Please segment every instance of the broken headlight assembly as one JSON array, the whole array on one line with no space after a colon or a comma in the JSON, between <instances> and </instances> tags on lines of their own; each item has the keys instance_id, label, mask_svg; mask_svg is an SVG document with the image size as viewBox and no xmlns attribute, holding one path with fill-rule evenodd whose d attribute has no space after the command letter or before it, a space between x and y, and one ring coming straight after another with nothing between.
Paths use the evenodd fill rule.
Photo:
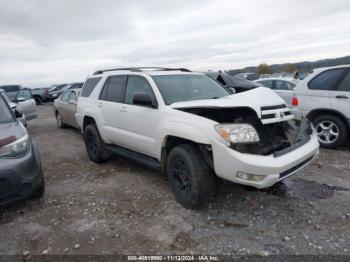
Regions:
<instances>
[{"instance_id":1,"label":"broken headlight assembly","mask_svg":"<svg viewBox=\"0 0 350 262\"><path fill-rule=\"evenodd\" d=\"M220 135L223 138L227 141L234 144L247 143L256 143L260 141L259 136L256 130L252 125L248 124L219 124L214 126L216 130Z\"/></svg>"},{"instance_id":2,"label":"broken headlight assembly","mask_svg":"<svg viewBox=\"0 0 350 262\"><path fill-rule=\"evenodd\" d=\"M0 158L17 158L22 157L28 153L30 146L30 140L28 135L24 135L24 136L17 140L0 148Z\"/></svg>"}]
</instances>

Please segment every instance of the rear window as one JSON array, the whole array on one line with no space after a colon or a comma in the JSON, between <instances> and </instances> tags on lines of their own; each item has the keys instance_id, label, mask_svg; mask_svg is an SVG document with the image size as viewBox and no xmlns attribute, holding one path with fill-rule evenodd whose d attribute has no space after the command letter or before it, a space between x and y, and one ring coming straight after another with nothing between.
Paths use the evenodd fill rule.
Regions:
<instances>
[{"instance_id":1,"label":"rear window","mask_svg":"<svg viewBox=\"0 0 350 262\"><path fill-rule=\"evenodd\" d=\"M83 88L81 94L82 97L89 97L94 89L101 79L101 77L97 77L99 78L90 78L84 83Z\"/></svg>"},{"instance_id":2,"label":"rear window","mask_svg":"<svg viewBox=\"0 0 350 262\"><path fill-rule=\"evenodd\" d=\"M13 116L10 110L1 93L0 94L0 124L9 123L9 122L13 122L14 120Z\"/></svg>"},{"instance_id":3,"label":"rear window","mask_svg":"<svg viewBox=\"0 0 350 262\"><path fill-rule=\"evenodd\" d=\"M316 90L328 90L332 89L337 81L344 71L344 69L332 69L321 73L311 80L308 85L309 89Z\"/></svg>"},{"instance_id":4,"label":"rear window","mask_svg":"<svg viewBox=\"0 0 350 262\"><path fill-rule=\"evenodd\" d=\"M11 86L1 86L1 90L2 89L6 92L17 92L20 88L19 86L15 85Z\"/></svg>"}]
</instances>

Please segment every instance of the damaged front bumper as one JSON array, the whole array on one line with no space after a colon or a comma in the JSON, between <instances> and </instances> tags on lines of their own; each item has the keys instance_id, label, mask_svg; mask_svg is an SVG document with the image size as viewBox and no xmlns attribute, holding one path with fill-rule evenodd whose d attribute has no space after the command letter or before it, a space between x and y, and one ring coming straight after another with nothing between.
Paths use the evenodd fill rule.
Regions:
<instances>
[{"instance_id":1,"label":"damaged front bumper","mask_svg":"<svg viewBox=\"0 0 350 262\"><path fill-rule=\"evenodd\" d=\"M299 131L295 136L292 144L282 149L277 149L267 155L263 154L255 154L237 151L218 141L213 141L212 145L214 165L214 169L217 175L222 178L233 182L250 186L257 188L267 188L284 179L294 174L311 162L319 152L319 145L317 137L313 130L309 134L305 134L305 129L300 125Z\"/></svg>"}]
</instances>

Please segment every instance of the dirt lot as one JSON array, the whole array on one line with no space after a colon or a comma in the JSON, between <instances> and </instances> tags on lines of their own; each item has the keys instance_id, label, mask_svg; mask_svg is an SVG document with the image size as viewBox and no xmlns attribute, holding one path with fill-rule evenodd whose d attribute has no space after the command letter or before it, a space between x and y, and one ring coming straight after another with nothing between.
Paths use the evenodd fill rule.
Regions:
<instances>
[{"instance_id":1,"label":"dirt lot","mask_svg":"<svg viewBox=\"0 0 350 262\"><path fill-rule=\"evenodd\" d=\"M273 254L350 254L350 147L339 150L322 150L317 160L302 172L280 185L265 191L256 190L229 183L223 184L217 197L206 206L198 210L186 210L175 202L165 178L158 172L144 167L127 159L115 157L106 164L98 165L88 161L80 132L70 128L59 130L56 126L50 105L39 106L39 118L28 124L29 133L40 143L43 168L47 184L45 196L41 199L28 201L2 211L0 222L0 254L22 254L27 251L33 254L180 254Z\"/></svg>"}]
</instances>

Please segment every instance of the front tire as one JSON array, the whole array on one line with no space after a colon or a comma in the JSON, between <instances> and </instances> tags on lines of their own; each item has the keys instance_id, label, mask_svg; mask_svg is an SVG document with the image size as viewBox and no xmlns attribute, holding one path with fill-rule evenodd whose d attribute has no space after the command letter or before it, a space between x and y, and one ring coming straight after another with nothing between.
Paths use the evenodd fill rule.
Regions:
<instances>
[{"instance_id":1,"label":"front tire","mask_svg":"<svg viewBox=\"0 0 350 262\"><path fill-rule=\"evenodd\" d=\"M103 141L95 124L90 124L85 128L84 133L83 135L86 149L90 160L96 163L100 163L105 161L109 158L110 154L105 148L105 144Z\"/></svg>"},{"instance_id":2,"label":"front tire","mask_svg":"<svg viewBox=\"0 0 350 262\"><path fill-rule=\"evenodd\" d=\"M216 192L217 186L217 178L211 168L206 164L201 152L196 144L184 144L175 147L170 151L167 163L167 176L173 193L177 202L186 208L191 209L199 206L207 200Z\"/></svg>"},{"instance_id":3,"label":"front tire","mask_svg":"<svg viewBox=\"0 0 350 262\"><path fill-rule=\"evenodd\" d=\"M323 115L316 117L313 121L319 141L321 146L325 148L336 148L345 144L348 135L347 128L344 122L339 117L331 115Z\"/></svg>"}]
</instances>

